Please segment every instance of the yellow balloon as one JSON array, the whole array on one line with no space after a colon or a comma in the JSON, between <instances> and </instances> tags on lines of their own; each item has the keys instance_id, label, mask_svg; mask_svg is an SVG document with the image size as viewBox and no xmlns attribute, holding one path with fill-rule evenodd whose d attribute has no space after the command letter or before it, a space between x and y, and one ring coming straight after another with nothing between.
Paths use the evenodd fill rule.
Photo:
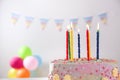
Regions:
<instances>
[{"instance_id":1,"label":"yellow balloon","mask_svg":"<svg viewBox=\"0 0 120 80\"><path fill-rule=\"evenodd\" d=\"M11 68L8 72L8 78L16 78L17 70L12 68L12 70Z\"/></svg>"}]
</instances>

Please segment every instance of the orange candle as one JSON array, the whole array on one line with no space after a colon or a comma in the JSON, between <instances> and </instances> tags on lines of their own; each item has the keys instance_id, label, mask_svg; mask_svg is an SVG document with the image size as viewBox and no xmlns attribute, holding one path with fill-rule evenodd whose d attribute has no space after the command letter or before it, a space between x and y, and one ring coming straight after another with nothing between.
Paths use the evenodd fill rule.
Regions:
<instances>
[{"instance_id":1,"label":"orange candle","mask_svg":"<svg viewBox=\"0 0 120 80\"><path fill-rule=\"evenodd\" d=\"M87 59L89 62L90 58L90 37L89 26L87 24L86 36L87 48Z\"/></svg>"},{"instance_id":2,"label":"orange candle","mask_svg":"<svg viewBox=\"0 0 120 80\"><path fill-rule=\"evenodd\" d=\"M89 40L88 38L89 42L89 55L91 59L91 53L90 42L90 30L88 28L89 32L89 38L88 36ZM88 25L88 27L89 27L89 26Z\"/></svg>"}]
</instances>

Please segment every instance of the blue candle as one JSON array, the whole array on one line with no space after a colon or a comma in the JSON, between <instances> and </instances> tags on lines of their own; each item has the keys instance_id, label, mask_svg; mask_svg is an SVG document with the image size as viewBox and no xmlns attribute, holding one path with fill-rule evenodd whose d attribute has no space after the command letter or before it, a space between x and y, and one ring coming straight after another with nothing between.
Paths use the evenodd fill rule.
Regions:
<instances>
[{"instance_id":1,"label":"blue candle","mask_svg":"<svg viewBox=\"0 0 120 80\"><path fill-rule=\"evenodd\" d=\"M97 50L96 48L96 55L97 53L96 58L99 59L99 22L98 25L96 35L96 39L97 41L96 46Z\"/></svg>"},{"instance_id":2,"label":"blue candle","mask_svg":"<svg viewBox=\"0 0 120 80\"><path fill-rule=\"evenodd\" d=\"M78 31L78 58L80 58L80 37L79 28Z\"/></svg>"}]
</instances>

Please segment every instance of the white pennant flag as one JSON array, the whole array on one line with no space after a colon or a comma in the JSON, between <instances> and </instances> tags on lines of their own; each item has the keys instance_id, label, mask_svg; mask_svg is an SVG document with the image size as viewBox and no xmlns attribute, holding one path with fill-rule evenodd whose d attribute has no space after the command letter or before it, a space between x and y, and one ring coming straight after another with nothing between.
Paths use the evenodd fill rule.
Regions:
<instances>
[{"instance_id":1,"label":"white pennant flag","mask_svg":"<svg viewBox=\"0 0 120 80\"><path fill-rule=\"evenodd\" d=\"M28 29L31 25L34 19L33 17L27 16L25 18L26 22L25 20L26 26Z\"/></svg>"},{"instance_id":2,"label":"white pennant flag","mask_svg":"<svg viewBox=\"0 0 120 80\"><path fill-rule=\"evenodd\" d=\"M74 28L75 30L78 24L78 20L80 19L76 18L72 18L71 20L70 18L70 25L72 23L73 30Z\"/></svg>"},{"instance_id":3,"label":"white pennant flag","mask_svg":"<svg viewBox=\"0 0 120 80\"><path fill-rule=\"evenodd\" d=\"M19 14L13 13L11 15L11 22L14 24L16 24L20 16Z\"/></svg>"},{"instance_id":4,"label":"white pennant flag","mask_svg":"<svg viewBox=\"0 0 120 80\"><path fill-rule=\"evenodd\" d=\"M41 29L44 30L46 27L49 20L50 19L40 18Z\"/></svg>"},{"instance_id":5,"label":"white pennant flag","mask_svg":"<svg viewBox=\"0 0 120 80\"><path fill-rule=\"evenodd\" d=\"M87 25L89 25L90 28L92 24L92 21L93 17L91 16L87 17L84 18L84 19Z\"/></svg>"},{"instance_id":6,"label":"white pennant flag","mask_svg":"<svg viewBox=\"0 0 120 80\"><path fill-rule=\"evenodd\" d=\"M100 16L99 17L101 21L103 24L107 24L107 13L102 13L98 15Z\"/></svg>"},{"instance_id":7,"label":"white pennant flag","mask_svg":"<svg viewBox=\"0 0 120 80\"><path fill-rule=\"evenodd\" d=\"M62 31L62 28L64 20L62 19L55 19L55 22L57 30Z\"/></svg>"}]
</instances>

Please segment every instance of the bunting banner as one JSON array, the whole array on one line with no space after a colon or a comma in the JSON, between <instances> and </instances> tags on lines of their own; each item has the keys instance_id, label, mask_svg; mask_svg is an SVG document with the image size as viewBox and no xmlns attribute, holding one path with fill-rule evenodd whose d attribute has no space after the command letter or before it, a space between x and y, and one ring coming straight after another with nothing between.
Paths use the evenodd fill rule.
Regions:
<instances>
[{"instance_id":1,"label":"bunting banner","mask_svg":"<svg viewBox=\"0 0 120 80\"><path fill-rule=\"evenodd\" d=\"M99 17L101 21L103 24L107 24L107 13L102 13L98 15L100 16Z\"/></svg>"},{"instance_id":2,"label":"bunting banner","mask_svg":"<svg viewBox=\"0 0 120 80\"><path fill-rule=\"evenodd\" d=\"M55 19L55 22L57 30L62 31L62 28L64 20L62 19Z\"/></svg>"},{"instance_id":3,"label":"bunting banner","mask_svg":"<svg viewBox=\"0 0 120 80\"><path fill-rule=\"evenodd\" d=\"M84 17L84 19L87 25L89 25L90 28L91 26L93 17L91 16L87 17Z\"/></svg>"},{"instance_id":4,"label":"bunting banner","mask_svg":"<svg viewBox=\"0 0 120 80\"><path fill-rule=\"evenodd\" d=\"M46 27L49 20L49 19L44 18L40 18L41 29L44 30Z\"/></svg>"},{"instance_id":5,"label":"bunting banner","mask_svg":"<svg viewBox=\"0 0 120 80\"><path fill-rule=\"evenodd\" d=\"M75 29L77 28L78 20L80 19L76 18L72 18L71 20L70 18L70 24L72 24L74 30Z\"/></svg>"},{"instance_id":6,"label":"bunting banner","mask_svg":"<svg viewBox=\"0 0 120 80\"><path fill-rule=\"evenodd\" d=\"M25 18L25 25L28 29L30 27L34 20L35 19L37 19L35 17L27 16L23 16L16 13L12 13L11 16L11 20L12 24L16 24L21 16ZM66 20L67 19L61 19L57 18L59 19L53 19L54 22L56 26L56 28L58 31L62 31L62 29L63 25ZM51 19L45 18L38 18L39 23L40 21L40 26L42 30L46 30L45 29L47 25L50 20ZM100 20L103 24L106 24L107 22L108 14L104 12L105 13L102 13L98 15L97 15ZM73 29L77 29L79 18L71 18L68 20L69 24L72 24L73 28ZM93 18L94 17L96 16L86 16L88 17L84 17L84 19L85 23L91 27Z\"/></svg>"},{"instance_id":7,"label":"bunting banner","mask_svg":"<svg viewBox=\"0 0 120 80\"><path fill-rule=\"evenodd\" d=\"M25 18L26 27L29 28L31 25L34 19L33 17L27 16Z\"/></svg>"},{"instance_id":8,"label":"bunting banner","mask_svg":"<svg viewBox=\"0 0 120 80\"><path fill-rule=\"evenodd\" d=\"M19 14L13 13L11 15L11 22L14 24L16 24L20 16Z\"/></svg>"}]
</instances>

